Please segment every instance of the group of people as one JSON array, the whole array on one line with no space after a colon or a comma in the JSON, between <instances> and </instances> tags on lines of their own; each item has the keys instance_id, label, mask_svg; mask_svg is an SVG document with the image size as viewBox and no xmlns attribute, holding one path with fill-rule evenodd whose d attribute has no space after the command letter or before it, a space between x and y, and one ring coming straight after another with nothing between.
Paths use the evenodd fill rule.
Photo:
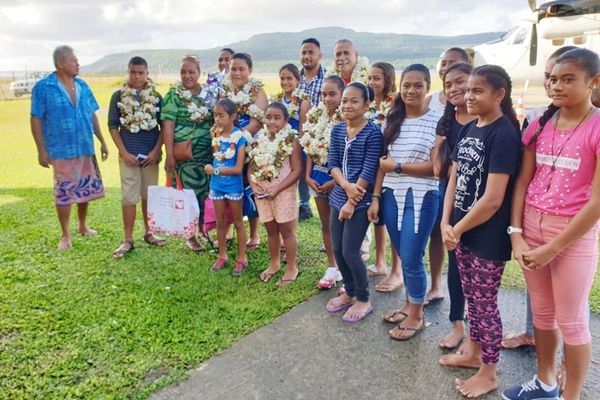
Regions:
<instances>
[{"instance_id":1,"label":"group of people","mask_svg":"<svg viewBox=\"0 0 600 400\"><path fill-rule=\"evenodd\" d=\"M205 202L212 201L216 212L218 253L210 271L217 272L229 265L228 243L236 230L238 251L232 274L239 276L248 268L247 252L260 245L259 220L266 227L271 262L258 278L266 284L287 263L277 285L283 288L298 276L296 226L300 217L309 217L311 192L318 211L328 267L317 286L328 290L343 280L343 286L325 307L332 314L343 312L342 321L357 324L372 313L368 276L386 276L374 289L386 293L405 285L405 304L384 313L383 320L395 326L388 333L393 340L408 341L425 328L424 307L443 298L441 272L447 252L451 331L440 342L440 348L460 350L439 359L440 365L479 369L470 379L456 381L457 391L472 399L497 389L497 366L503 336L497 297L505 264L513 254L526 276L533 331L528 333L537 350L538 372L531 380L502 392L505 400L560 399L555 357L561 335L563 343L563 399L579 399L591 357L588 299L597 267L600 206L600 114L592 102L592 92L600 83L600 61L596 53L578 48L561 48L547 62L545 85L551 106L531 112L521 127L511 101L512 83L506 71L495 65L473 67L467 51L451 47L441 56L439 72L444 90L430 94L430 69L415 63L403 69L397 91L394 66L381 62L369 65L349 39L336 42L331 66L325 70L319 41L311 37L301 42L300 69L289 63L279 69L281 92L270 101L260 81L252 76L252 57L226 48L219 52L219 73L210 75L207 84L199 84L200 60L190 55L181 60L180 79L162 99L148 76L148 65L141 56L130 59L126 84L111 96L108 126L119 153L125 239L113 255L120 259L132 250L136 205L141 201L145 227L144 241L160 247L167 243L150 231L147 218L147 186L156 183L163 144L166 173L197 194L202 225ZM103 160L108 154L95 112L99 108L88 86L78 76L78 63L72 49L63 45L54 52L56 71L33 87L31 123L41 165L54 169L56 206L63 233L58 248L70 249L69 205L78 204L80 234L96 235L86 224L87 202L104 195L93 146L93 134L100 140ZM370 224L374 224L375 263L366 267L364 251L370 246ZM431 283L429 291L423 256L429 243ZM202 239L194 235L186 243L194 252L203 250ZM391 243L391 270L386 267L386 237Z\"/></svg>"}]
</instances>

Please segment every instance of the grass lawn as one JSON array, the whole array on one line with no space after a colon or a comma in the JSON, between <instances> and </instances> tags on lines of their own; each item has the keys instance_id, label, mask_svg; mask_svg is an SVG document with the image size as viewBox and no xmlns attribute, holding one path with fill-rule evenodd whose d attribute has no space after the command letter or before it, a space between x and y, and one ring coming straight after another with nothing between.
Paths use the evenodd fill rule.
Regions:
<instances>
[{"instance_id":1,"label":"grass lawn","mask_svg":"<svg viewBox=\"0 0 600 400\"><path fill-rule=\"evenodd\" d=\"M73 250L64 254L56 251L59 229L52 201L51 172L38 166L28 123L29 99L0 102L0 130L5 138L0 143L0 267L0 399L129 398L141 400L157 389L183 377L189 369L229 346L235 341L269 322L315 292L314 285L325 267L325 257L319 253L320 231L317 217L301 224L299 230L301 274L297 283L283 289L260 283L256 277L269 263L265 246L250 255L251 268L239 280L231 277L231 268L218 274L209 273L208 269L214 258L213 254L194 254L187 250L182 240L171 239L166 249L151 248L140 241L141 225L138 220L136 239L137 248L123 260L114 260L111 254L122 238L117 153L112 144L110 158L101 167L107 191L106 198L90 204L90 225L102 232L98 238L75 237ZM103 111L107 108L110 95L117 87L107 84L92 86ZM505 286L524 287L520 271L511 263L505 275ZM595 312L600 311L600 282L595 283L591 306ZM100 111L102 126L106 125L106 112ZM106 142L112 142L105 128ZM277 87L273 81L267 87ZM159 88L164 93L168 86Z\"/></svg>"}]
</instances>

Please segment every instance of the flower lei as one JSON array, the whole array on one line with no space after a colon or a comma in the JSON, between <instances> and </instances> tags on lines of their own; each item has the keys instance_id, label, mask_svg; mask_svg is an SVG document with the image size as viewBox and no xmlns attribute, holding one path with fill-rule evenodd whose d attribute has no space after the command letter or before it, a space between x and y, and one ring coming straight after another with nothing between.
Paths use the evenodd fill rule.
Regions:
<instances>
[{"instance_id":1,"label":"flower lei","mask_svg":"<svg viewBox=\"0 0 600 400\"><path fill-rule=\"evenodd\" d=\"M368 84L368 79L369 61L367 57L359 57L351 75L351 82L360 82L366 85ZM331 65L327 70L326 76L341 76L341 74L337 71L335 61Z\"/></svg>"},{"instance_id":2,"label":"flower lei","mask_svg":"<svg viewBox=\"0 0 600 400\"><path fill-rule=\"evenodd\" d=\"M298 88L292 92L291 97L291 102L288 108L289 117L293 119L300 119L299 114L300 105L302 101L310 101L310 97L303 91ZM283 104L284 100L285 93L281 92L274 97L274 100Z\"/></svg>"},{"instance_id":3,"label":"flower lei","mask_svg":"<svg viewBox=\"0 0 600 400\"><path fill-rule=\"evenodd\" d=\"M188 111L190 119L195 123L199 123L206 119L209 115L209 109L203 105L199 107L193 100L193 96L190 90L186 89L181 82L176 82L173 86L176 95L181 99Z\"/></svg>"},{"instance_id":4,"label":"flower lei","mask_svg":"<svg viewBox=\"0 0 600 400\"><path fill-rule=\"evenodd\" d=\"M330 138L331 131L336 124L341 122L343 118L339 107L330 119L327 109L321 101L319 105L310 109L307 114L307 120L303 127L303 135L300 139L300 143L308 157L310 157L315 163L323 165L327 162L329 152Z\"/></svg>"},{"instance_id":5,"label":"flower lei","mask_svg":"<svg viewBox=\"0 0 600 400\"><path fill-rule=\"evenodd\" d=\"M264 86L262 82L256 78L250 77L249 81L240 89L236 87L231 80L230 76L228 74L223 83L224 97L230 99L236 104L238 116L246 114L253 118L254 118L261 122L264 117L264 112L254 104L258 91Z\"/></svg>"},{"instance_id":6,"label":"flower lei","mask_svg":"<svg viewBox=\"0 0 600 400\"><path fill-rule=\"evenodd\" d=\"M152 130L158 125L157 116L159 109L158 104L160 100L159 96L155 89L155 85L150 81L146 81L146 87L138 92L137 90L130 87L127 80L121 90L120 100L117 104L121 115L120 119L120 123L129 133L136 133L142 130ZM140 99L138 102L138 93Z\"/></svg>"},{"instance_id":7,"label":"flower lei","mask_svg":"<svg viewBox=\"0 0 600 400\"><path fill-rule=\"evenodd\" d=\"M371 103L367 111L364 115L366 119L371 120L379 127L381 128L387 116L393 105L394 99L394 94L391 92L386 95L386 96L381 102L378 108L375 101L371 102Z\"/></svg>"},{"instance_id":8,"label":"flower lei","mask_svg":"<svg viewBox=\"0 0 600 400\"><path fill-rule=\"evenodd\" d=\"M253 182L266 181L271 181L279 176L282 167L286 159L292 154L294 141L299 133L295 130L294 131L288 123L284 128L275 134L275 138L271 142L269 132L264 128L257 133L249 151L250 161L251 178Z\"/></svg>"},{"instance_id":9,"label":"flower lei","mask_svg":"<svg viewBox=\"0 0 600 400\"><path fill-rule=\"evenodd\" d=\"M227 138L221 136L222 129L217 129L213 138L212 137L213 157L219 161L233 158L236 153L236 146L239 141L242 137L246 138L249 146L252 142L252 138L251 134L247 131L241 131L239 130L233 133ZM229 142L229 148L224 152L222 152L220 146L221 142Z\"/></svg>"}]
</instances>

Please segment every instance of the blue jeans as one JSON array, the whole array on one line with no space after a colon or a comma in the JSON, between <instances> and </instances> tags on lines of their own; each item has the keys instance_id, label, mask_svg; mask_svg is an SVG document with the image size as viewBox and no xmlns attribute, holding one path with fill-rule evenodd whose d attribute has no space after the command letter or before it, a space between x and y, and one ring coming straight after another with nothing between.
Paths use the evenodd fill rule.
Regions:
<instances>
[{"instance_id":1,"label":"blue jeans","mask_svg":"<svg viewBox=\"0 0 600 400\"><path fill-rule=\"evenodd\" d=\"M423 260L427 243L437 217L438 205L438 191L430 191L425 194L420 212L420 219L417 233L415 233L415 214L412 188L407 191L404 210L399 210L396 201L393 189L384 188L382 195L383 216L392 244L400 256L402 263L403 278L410 304L423 304L426 298L427 286L427 278ZM398 218L399 212L403 212L402 228L398 231Z\"/></svg>"}]
</instances>

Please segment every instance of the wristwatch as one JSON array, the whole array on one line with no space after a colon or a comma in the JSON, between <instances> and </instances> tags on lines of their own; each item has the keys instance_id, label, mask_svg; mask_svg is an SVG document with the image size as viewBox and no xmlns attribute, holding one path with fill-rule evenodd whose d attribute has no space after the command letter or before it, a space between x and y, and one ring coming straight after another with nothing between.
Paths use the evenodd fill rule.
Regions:
<instances>
[{"instance_id":1,"label":"wristwatch","mask_svg":"<svg viewBox=\"0 0 600 400\"><path fill-rule=\"evenodd\" d=\"M514 233L521 233L523 232L522 228L512 227L514 226L509 226L507 229L507 234L510 235Z\"/></svg>"},{"instance_id":2,"label":"wristwatch","mask_svg":"<svg viewBox=\"0 0 600 400\"><path fill-rule=\"evenodd\" d=\"M217 168L214 168L214 175L217 176L219 175L220 171L219 167L215 167Z\"/></svg>"},{"instance_id":3,"label":"wristwatch","mask_svg":"<svg viewBox=\"0 0 600 400\"><path fill-rule=\"evenodd\" d=\"M397 163L395 168L394 171L395 173L400 174L402 173L402 167L401 163Z\"/></svg>"}]
</instances>

